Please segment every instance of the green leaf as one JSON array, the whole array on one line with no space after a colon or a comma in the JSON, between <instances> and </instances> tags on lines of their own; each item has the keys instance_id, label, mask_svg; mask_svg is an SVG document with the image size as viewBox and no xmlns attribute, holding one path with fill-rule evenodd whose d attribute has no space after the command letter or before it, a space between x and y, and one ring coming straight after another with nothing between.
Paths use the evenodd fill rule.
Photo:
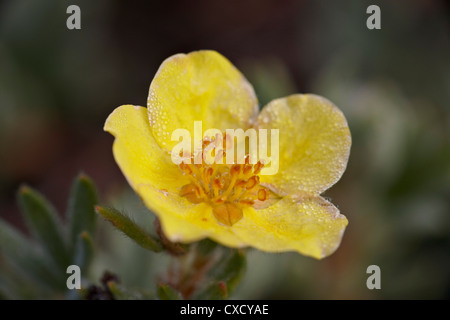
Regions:
<instances>
[{"instance_id":1,"label":"green leaf","mask_svg":"<svg viewBox=\"0 0 450 320\"><path fill-rule=\"evenodd\" d=\"M109 281L107 284L108 287L111 292L116 300L150 300L155 298L154 295L150 294L150 293L139 290L131 289L117 283L113 281Z\"/></svg>"},{"instance_id":2,"label":"green leaf","mask_svg":"<svg viewBox=\"0 0 450 320\"><path fill-rule=\"evenodd\" d=\"M0 219L0 252L12 262L16 268L20 270L24 274L28 276L41 285L47 288L53 288L64 289L66 284L65 274L61 270L57 270L52 267L52 264L47 262L47 257L41 254L34 245L27 240L12 227Z\"/></svg>"},{"instance_id":3,"label":"green leaf","mask_svg":"<svg viewBox=\"0 0 450 320\"><path fill-rule=\"evenodd\" d=\"M157 291L158 297L162 300L182 300L182 297L180 293L169 285L163 283L159 283L158 286Z\"/></svg>"},{"instance_id":4,"label":"green leaf","mask_svg":"<svg viewBox=\"0 0 450 320\"><path fill-rule=\"evenodd\" d=\"M89 271L89 268L93 258L94 252L94 244L91 237L88 232L82 232L79 236L76 243L74 255L74 264L79 266L82 271L83 275L87 275Z\"/></svg>"},{"instance_id":5,"label":"green leaf","mask_svg":"<svg viewBox=\"0 0 450 320\"><path fill-rule=\"evenodd\" d=\"M228 295L228 288L225 282L221 281L217 282L210 283L203 291L196 295L195 299L202 300L222 300L227 299Z\"/></svg>"},{"instance_id":6,"label":"green leaf","mask_svg":"<svg viewBox=\"0 0 450 320\"><path fill-rule=\"evenodd\" d=\"M70 225L70 243L73 249L77 242L80 234L85 231L91 235L95 235L96 220L97 216L95 212L95 206L98 200L96 188L92 180L84 174L80 174L74 180L70 194L66 215Z\"/></svg>"},{"instance_id":7,"label":"green leaf","mask_svg":"<svg viewBox=\"0 0 450 320\"><path fill-rule=\"evenodd\" d=\"M161 244L158 240L141 228L128 217L123 214L116 209L98 206L96 206L96 211L101 215L107 220L111 222L114 226L125 234L133 240L138 244L144 248L155 252L159 252L163 249Z\"/></svg>"},{"instance_id":8,"label":"green leaf","mask_svg":"<svg viewBox=\"0 0 450 320\"><path fill-rule=\"evenodd\" d=\"M18 195L18 200L21 211L30 230L33 234L41 243L43 247L56 264L63 270L65 271L70 261L68 253L66 249L65 242L60 231L62 230L61 224L53 207L44 197L37 192L26 186L20 188Z\"/></svg>"}]
</instances>

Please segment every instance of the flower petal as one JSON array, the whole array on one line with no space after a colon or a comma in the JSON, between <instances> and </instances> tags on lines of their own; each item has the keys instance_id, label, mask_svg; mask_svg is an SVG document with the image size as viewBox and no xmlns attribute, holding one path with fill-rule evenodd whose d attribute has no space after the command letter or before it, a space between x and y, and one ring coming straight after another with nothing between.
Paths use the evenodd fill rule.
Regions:
<instances>
[{"instance_id":1,"label":"flower petal","mask_svg":"<svg viewBox=\"0 0 450 320\"><path fill-rule=\"evenodd\" d=\"M232 232L228 226L221 225L213 215L211 206L205 203L193 204L176 193L169 192L162 194L151 185L145 185L141 184L136 191L143 199L146 205L153 210L159 218L164 232L168 239L174 242L193 242L208 237L226 246L235 247L242 247L246 244L241 240Z\"/></svg>"},{"instance_id":2,"label":"flower petal","mask_svg":"<svg viewBox=\"0 0 450 320\"><path fill-rule=\"evenodd\" d=\"M261 250L271 252L296 251L302 254L316 258L321 259L333 253L338 247L348 222L344 215L339 214L339 210L329 202L319 196L312 196L297 202L289 198L284 198L272 206L258 211L251 208L244 210L244 218L235 224L232 229L240 239L249 245Z\"/></svg>"},{"instance_id":3,"label":"flower petal","mask_svg":"<svg viewBox=\"0 0 450 320\"><path fill-rule=\"evenodd\" d=\"M225 129L248 128L254 121L258 111L257 100L253 88L245 78L225 57L214 51L197 51L187 54L177 54L165 60L160 67L150 86L148 101L149 116L153 134L158 143L169 151L177 142L171 141L171 134L176 129L188 129L193 139L194 121L202 121L203 131L214 128L224 131Z\"/></svg>"},{"instance_id":4,"label":"flower petal","mask_svg":"<svg viewBox=\"0 0 450 320\"><path fill-rule=\"evenodd\" d=\"M297 94L284 98L274 100L264 107L257 119L256 127L260 129L279 129L279 169L277 174L261 176L261 182L270 184L283 195L306 192L318 195L330 187L339 180L345 170L349 155L351 143L351 137L347 122L341 111L328 100L320 96L307 94L303 95ZM269 151L271 146L269 142Z\"/></svg>"},{"instance_id":5,"label":"flower petal","mask_svg":"<svg viewBox=\"0 0 450 320\"><path fill-rule=\"evenodd\" d=\"M146 108L138 106L128 105L124 105L115 109L106 120L104 130L112 134L115 138L113 149L114 156L117 163L130 184L134 190L141 184L150 184L162 194L169 191L176 192L183 184L188 183L187 177L185 179L176 165L172 163L170 155L161 149L153 137L151 132Z\"/></svg>"}]
</instances>

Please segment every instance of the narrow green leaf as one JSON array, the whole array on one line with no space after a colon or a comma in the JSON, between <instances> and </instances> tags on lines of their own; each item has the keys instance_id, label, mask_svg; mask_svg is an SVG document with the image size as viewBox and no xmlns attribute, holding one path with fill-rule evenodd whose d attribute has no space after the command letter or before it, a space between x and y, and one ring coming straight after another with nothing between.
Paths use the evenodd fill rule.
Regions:
<instances>
[{"instance_id":1,"label":"narrow green leaf","mask_svg":"<svg viewBox=\"0 0 450 320\"><path fill-rule=\"evenodd\" d=\"M169 285L163 283L159 283L158 286L157 291L158 297L162 300L182 300L182 297L180 293Z\"/></svg>"},{"instance_id":2,"label":"narrow green leaf","mask_svg":"<svg viewBox=\"0 0 450 320\"><path fill-rule=\"evenodd\" d=\"M77 242L80 234L85 231L91 235L95 234L96 221L97 217L95 210L95 206L97 203L97 193L96 188L92 180L84 174L80 174L75 179L72 185L66 214L70 227L70 242L72 249L73 249Z\"/></svg>"},{"instance_id":3,"label":"narrow green leaf","mask_svg":"<svg viewBox=\"0 0 450 320\"><path fill-rule=\"evenodd\" d=\"M47 262L48 257L45 256L38 251L36 247L25 238L12 227L0 219L0 253L10 260L12 264L24 274L33 279L33 280L46 288L65 288L65 273L52 267L52 264Z\"/></svg>"},{"instance_id":4,"label":"narrow green leaf","mask_svg":"<svg viewBox=\"0 0 450 320\"><path fill-rule=\"evenodd\" d=\"M141 246L146 249L156 252L162 251L162 245L158 240L141 228L128 217L123 214L116 209L96 206L96 211L101 215L107 220L111 222L114 226L125 234Z\"/></svg>"},{"instance_id":5,"label":"narrow green leaf","mask_svg":"<svg viewBox=\"0 0 450 320\"><path fill-rule=\"evenodd\" d=\"M89 272L89 268L93 258L94 252L94 245L91 237L88 232L82 232L79 236L77 240L74 255L74 264L79 266L81 270L83 275L86 276Z\"/></svg>"},{"instance_id":6,"label":"narrow green leaf","mask_svg":"<svg viewBox=\"0 0 450 320\"><path fill-rule=\"evenodd\" d=\"M107 284L108 287L111 292L116 300L150 300L155 298L154 295L150 294L150 293L139 290L131 289L117 283L113 281L109 281Z\"/></svg>"},{"instance_id":7,"label":"narrow green leaf","mask_svg":"<svg viewBox=\"0 0 450 320\"><path fill-rule=\"evenodd\" d=\"M196 295L195 299L198 300L222 300L227 299L228 295L228 288L225 282L221 281L217 282L210 283L203 291Z\"/></svg>"},{"instance_id":8,"label":"narrow green leaf","mask_svg":"<svg viewBox=\"0 0 450 320\"><path fill-rule=\"evenodd\" d=\"M62 229L61 224L53 207L44 197L37 192L26 186L20 188L18 195L18 200L21 211L30 230L33 234L41 243L43 247L56 264L65 272L70 260L61 231Z\"/></svg>"}]
</instances>

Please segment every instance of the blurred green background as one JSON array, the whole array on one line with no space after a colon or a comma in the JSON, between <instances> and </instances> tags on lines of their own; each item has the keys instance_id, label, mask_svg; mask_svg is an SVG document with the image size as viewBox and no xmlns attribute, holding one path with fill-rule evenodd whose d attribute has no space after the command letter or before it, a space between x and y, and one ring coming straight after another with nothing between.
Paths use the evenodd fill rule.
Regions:
<instances>
[{"instance_id":1,"label":"blurred green background","mask_svg":"<svg viewBox=\"0 0 450 320\"><path fill-rule=\"evenodd\" d=\"M15 194L21 183L26 182L46 195L63 212L72 179L81 170L90 175L99 187L102 203L111 204L130 213L136 220L150 226L153 218L130 189L113 159L111 149L113 138L101 130L105 119L114 108L122 104L146 105L148 87L160 63L171 54L202 49L214 49L226 56L240 69L254 86L261 105L275 98L298 92L311 92L327 97L342 109L348 120L353 140L348 168L341 180L325 193L350 221L340 248L331 257L318 261L293 253L271 254L250 250L248 254L248 273L233 297L252 299L450 299L450 16L448 2L426 0L376 1L273 0L225 1L115 1L10 0L0 3L0 217L24 230L15 200ZM149 289L167 264L166 256L146 252L104 223L99 223L101 230L96 239L99 255L95 263L93 279L97 279L105 268L119 274L124 283ZM381 30L368 30L366 8L373 3L381 7ZM81 30L68 30L66 9L72 3L81 7ZM366 268L373 264L381 267L381 290L368 290Z\"/></svg>"}]
</instances>

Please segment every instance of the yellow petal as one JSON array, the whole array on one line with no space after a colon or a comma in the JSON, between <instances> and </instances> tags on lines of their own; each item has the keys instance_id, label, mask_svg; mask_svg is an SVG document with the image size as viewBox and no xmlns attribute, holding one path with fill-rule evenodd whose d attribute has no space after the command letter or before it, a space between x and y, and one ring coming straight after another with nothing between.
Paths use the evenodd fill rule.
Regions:
<instances>
[{"instance_id":1,"label":"yellow petal","mask_svg":"<svg viewBox=\"0 0 450 320\"><path fill-rule=\"evenodd\" d=\"M241 240L232 232L228 226L220 224L214 216L210 205L205 203L193 204L176 193L169 192L162 194L151 185L140 185L136 191L140 194L147 206L153 210L159 218L164 232L168 239L174 242L193 242L208 237L226 246L235 247L242 247L246 244Z\"/></svg>"},{"instance_id":2,"label":"yellow petal","mask_svg":"<svg viewBox=\"0 0 450 320\"><path fill-rule=\"evenodd\" d=\"M170 150L178 143L171 141L171 134L177 128L190 130L192 139L194 139L194 121L203 121L202 126L203 131L214 128L224 131L225 129L248 128L254 121L258 111L257 100L253 88L244 77L225 57L214 51L197 51L187 54L177 54L165 60L160 67L150 86L148 101L148 111L154 137L162 147Z\"/></svg>"},{"instance_id":3,"label":"yellow petal","mask_svg":"<svg viewBox=\"0 0 450 320\"><path fill-rule=\"evenodd\" d=\"M104 130L110 132L115 138L113 149L114 156L117 163L130 184L136 190L140 184L150 184L159 192L163 194L169 191L176 192L184 184L189 182L181 173L178 167L172 163L170 155L161 149L153 137L151 132L146 108L138 106L128 105L124 105L115 109L106 120Z\"/></svg>"},{"instance_id":4,"label":"yellow petal","mask_svg":"<svg viewBox=\"0 0 450 320\"><path fill-rule=\"evenodd\" d=\"M298 202L288 198L284 198L272 206L258 211L251 208L244 209L244 217L232 227L233 232L243 241L259 250L272 252L295 251L317 259L321 259L333 253L338 247L348 221L333 204L320 197L311 196Z\"/></svg>"},{"instance_id":5,"label":"yellow petal","mask_svg":"<svg viewBox=\"0 0 450 320\"><path fill-rule=\"evenodd\" d=\"M304 192L308 193L319 194L330 187L339 180L345 170L350 152L351 140L350 132L345 118L341 111L328 100L320 96L307 94L303 95L297 94L284 98L274 100L264 107L257 119L256 127L263 129L279 129L279 168L277 174L261 176L261 182L270 184L283 195L300 193Z\"/></svg>"}]
</instances>

